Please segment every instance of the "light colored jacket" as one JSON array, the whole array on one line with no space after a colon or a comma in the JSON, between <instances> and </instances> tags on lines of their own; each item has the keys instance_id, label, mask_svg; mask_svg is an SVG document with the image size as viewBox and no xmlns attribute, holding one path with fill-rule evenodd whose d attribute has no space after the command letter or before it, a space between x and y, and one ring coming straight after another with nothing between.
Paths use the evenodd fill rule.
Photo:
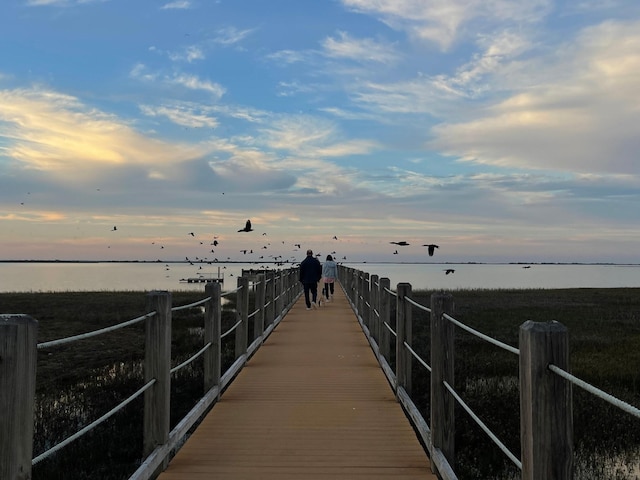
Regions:
<instances>
[{"instance_id":1,"label":"light colored jacket","mask_svg":"<svg viewBox=\"0 0 640 480\"><path fill-rule=\"evenodd\" d=\"M331 278L336 279L338 274L337 269L337 265L335 261L331 260L328 260L323 263L322 268L322 276L326 278Z\"/></svg>"}]
</instances>

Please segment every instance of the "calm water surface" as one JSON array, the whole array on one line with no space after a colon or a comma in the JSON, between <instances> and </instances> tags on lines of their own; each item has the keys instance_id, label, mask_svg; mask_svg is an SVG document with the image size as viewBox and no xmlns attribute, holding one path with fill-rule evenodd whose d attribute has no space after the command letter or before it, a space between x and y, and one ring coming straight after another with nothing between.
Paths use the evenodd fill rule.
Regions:
<instances>
[{"instance_id":1,"label":"calm water surface","mask_svg":"<svg viewBox=\"0 0 640 480\"><path fill-rule=\"evenodd\" d=\"M220 263L212 265L191 265L187 263L0 263L0 292L49 291L120 291L181 290L204 291L204 284L191 284L180 282L181 279L203 275L223 276L224 291L233 290L242 269L259 268L257 264L243 263ZM522 265L498 264L415 264L362 263L345 265L390 279L392 289L400 282L410 282L413 289L458 289L539 288L544 289L567 288L595 288L640 287L640 265L533 265L524 269ZM455 269L454 273L446 275L445 269Z\"/></svg>"}]
</instances>

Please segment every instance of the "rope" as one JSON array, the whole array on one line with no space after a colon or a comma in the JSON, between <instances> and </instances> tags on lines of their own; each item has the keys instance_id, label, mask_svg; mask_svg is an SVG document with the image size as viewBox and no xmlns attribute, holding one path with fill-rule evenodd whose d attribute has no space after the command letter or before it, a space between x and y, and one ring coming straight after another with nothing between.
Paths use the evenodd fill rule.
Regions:
<instances>
[{"instance_id":1,"label":"rope","mask_svg":"<svg viewBox=\"0 0 640 480\"><path fill-rule=\"evenodd\" d=\"M201 305L205 303L210 300L211 300L211 297L208 297L190 304L174 307L171 310L172 312L190 308Z\"/></svg>"},{"instance_id":2,"label":"rope","mask_svg":"<svg viewBox=\"0 0 640 480\"><path fill-rule=\"evenodd\" d=\"M238 322L223 334L220 337L221 339L228 335L229 334L234 330L242 323L242 319L241 318Z\"/></svg>"},{"instance_id":3,"label":"rope","mask_svg":"<svg viewBox=\"0 0 640 480\"><path fill-rule=\"evenodd\" d=\"M462 323L445 313L444 312L443 317L461 328L474 335L505 350L515 354L519 356L519 350L507 344L486 335Z\"/></svg>"},{"instance_id":4,"label":"rope","mask_svg":"<svg viewBox=\"0 0 640 480\"><path fill-rule=\"evenodd\" d=\"M157 314L153 311L141 316L125 322L98 330L56 340L41 343L37 345L37 349L42 349L61 345L83 339L89 338L113 331L118 329L138 323Z\"/></svg>"},{"instance_id":5,"label":"rope","mask_svg":"<svg viewBox=\"0 0 640 480\"><path fill-rule=\"evenodd\" d=\"M566 379L575 385L619 408L628 413L640 419L640 409L637 408L615 397L574 376L553 364L548 365L548 367L551 371Z\"/></svg>"},{"instance_id":6,"label":"rope","mask_svg":"<svg viewBox=\"0 0 640 480\"><path fill-rule=\"evenodd\" d=\"M522 470L522 464L520 460L511 453L508 449L479 418L446 381L442 381L446 388L463 408L491 439L520 470Z\"/></svg>"},{"instance_id":7,"label":"rope","mask_svg":"<svg viewBox=\"0 0 640 480\"><path fill-rule=\"evenodd\" d=\"M253 312L247 316L247 318L251 318L257 314L261 309L259 308L257 309Z\"/></svg>"},{"instance_id":8,"label":"rope","mask_svg":"<svg viewBox=\"0 0 640 480\"><path fill-rule=\"evenodd\" d=\"M186 366L192 362L204 353L212 344L212 342L208 342L204 347L191 357L182 363L174 367L170 370L171 375Z\"/></svg>"},{"instance_id":9,"label":"rope","mask_svg":"<svg viewBox=\"0 0 640 480\"><path fill-rule=\"evenodd\" d=\"M412 305L428 313L432 312L431 311L431 309L416 302L410 298L409 297L405 297L405 300Z\"/></svg>"},{"instance_id":10,"label":"rope","mask_svg":"<svg viewBox=\"0 0 640 480\"><path fill-rule=\"evenodd\" d=\"M227 296L238 292L242 287L239 287L235 289L221 294L221 297Z\"/></svg>"},{"instance_id":11,"label":"rope","mask_svg":"<svg viewBox=\"0 0 640 480\"><path fill-rule=\"evenodd\" d=\"M392 328L387 322L383 322L383 325L395 336L397 336L396 332L392 329Z\"/></svg>"},{"instance_id":12,"label":"rope","mask_svg":"<svg viewBox=\"0 0 640 480\"><path fill-rule=\"evenodd\" d=\"M386 292L394 296L397 296L397 293L385 287L384 290Z\"/></svg>"},{"instance_id":13,"label":"rope","mask_svg":"<svg viewBox=\"0 0 640 480\"><path fill-rule=\"evenodd\" d=\"M404 342L404 345L418 362L420 363L430 372L432 371L431 367L417 354L407 342Z\"/></svg>"},{"instance_id":14,"label":"rope","mask_svg":"<svg viewBox=\"0 0 640 480\"><path fill-rule=\"evenodd\" d=\"M32 466L38 463L82 436L109 418L137 398L155 383L157 379L152 379L145 385L127 399L99 418L90 424L86 426L65 440L39 455L32 460Z\"/></svg>"}]
</instances>

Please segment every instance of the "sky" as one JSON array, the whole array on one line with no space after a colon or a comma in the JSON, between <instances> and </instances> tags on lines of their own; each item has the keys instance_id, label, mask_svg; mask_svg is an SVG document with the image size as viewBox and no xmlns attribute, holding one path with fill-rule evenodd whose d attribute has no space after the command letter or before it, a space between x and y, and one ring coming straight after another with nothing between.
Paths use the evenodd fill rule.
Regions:
<instances>
[{"instance_id":1,"label":"sky","mask_svg":"<svg viewBox=\"0 0 640 480\"><path fill-rule=\"evenodd\" d=\"M301 261L308 247L323 258L329 253L346 262L517 262L640 263L640 3L636 0L138 0L2 0L0 8L0 260L114 260ZM425 244L440 246L430 258ZM252 232L238 232L249 218Z\"/></svg>"}]
</instances>

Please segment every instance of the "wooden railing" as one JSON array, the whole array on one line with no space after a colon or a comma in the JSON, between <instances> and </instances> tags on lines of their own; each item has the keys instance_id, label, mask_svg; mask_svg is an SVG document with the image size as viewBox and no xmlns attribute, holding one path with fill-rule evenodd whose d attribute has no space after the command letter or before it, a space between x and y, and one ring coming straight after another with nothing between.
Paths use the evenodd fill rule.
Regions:
<instances>
[{"instance_id":1,"label":"wooden railing","mask_svg":"<svg viewBox=\"0 0 640 480\"><path fill-rule=\"evenodd\" d=\"M141 465L130 478L136 480L149 479L168 464L172 450L183 441L189 430L217 400L222 392L294 304L301 292L297 268L276 271L269 271L256 275L252 283L247 276L237 278L237 288L231 292L222 293L220 284L216 282L205 284L205 299L188 305L172 306L171 292L155 291L147 294L147 313L135 319L97 331L44 343L37 344L37 321L27 315L0 315L0 480L30 479L32 466L70 444L130 403L135 398L144 395L143 455ZM105 414L55 446L33 458L34 394L35 396L37 349L48 349L139 323L145 322L144 385L134 394ZM198 306L204 306L204 344L201 350L181 364L171 368L171 328L172 312ZM171 375L202 355L204 363L204 395L192 410L170 431ZM222 304L223 296L236 293L236 324L225 332L221 332ZM235 361L225 372L221 372L221 340L231 332L235 332ZM251 312L249 304L249 293L252 288L256 306ZM253 340L248 342L249 321L253 321Z\"/></svg>"},{"instance_id":2,"label":"wooden railing","mask_svg":"<svg viewBox=\"0 0 640 480\"><path fill-rule=\"evenodd\" d=\"M557 322L523 322L519 332L519 349L482 334L453 318L454 302L451 293L441 292L431 295L429 307L420 304L412 298L412 289L410 283L398 283L395 291L391 290L389 279L340 265L339 277L343 287L379 362L397 396L427 448L433 469L443 480L457 479L453 468L455 447L455 404L459 404L521 472L521 478L527 480L568 480L573 478L573 448L572 389L574 385L608 402L635 417L640 418L640 410L569 374L568 334L566 327ZM519 357L520 415L520 459L504 445L471 409L454 389L454 334L457 327ZM423 312L429 316L430 358L428 362L417 355L412 346L413 311ZM412 369L415 362L430 374L430 391L429 412L420 412L412 399ZM395 317L392 322L391 305L395 301ZM395 343L395 359L389 356Z\"/></svg>"}]
</instances>

